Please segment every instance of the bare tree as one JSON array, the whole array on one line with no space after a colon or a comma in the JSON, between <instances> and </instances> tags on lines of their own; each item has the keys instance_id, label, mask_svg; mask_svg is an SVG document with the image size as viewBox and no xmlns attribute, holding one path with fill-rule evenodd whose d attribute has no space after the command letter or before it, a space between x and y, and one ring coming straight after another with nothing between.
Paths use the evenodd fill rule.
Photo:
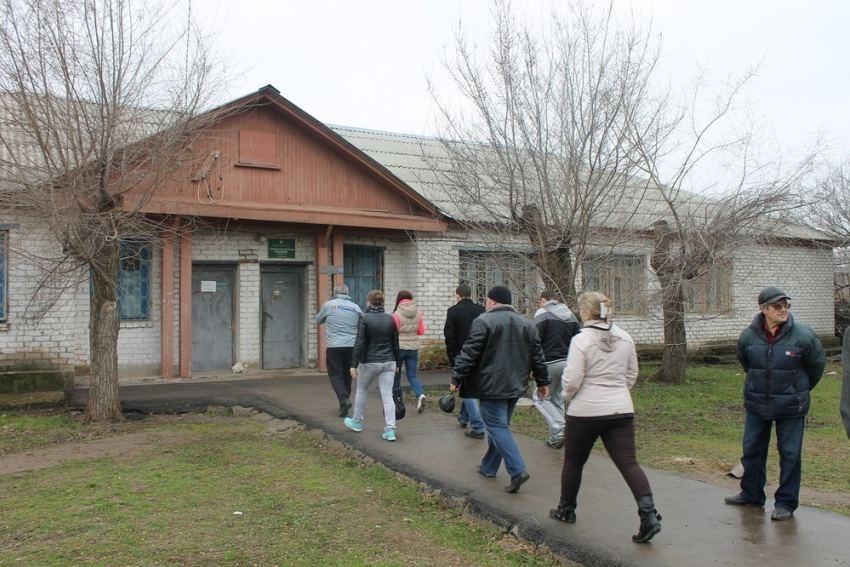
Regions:
<instances>
[{"instance_id":1,"label":"bare tree","mask_svg":"<svg viewBox=\"0 0 850 567\"><path fill-rule=\"evenodd\" d=\"M439 128L443 151L432 160L444 189L443 206L493 251L531 250L531 254L517 254L539 269L545 287L556 288L571 306L576 306L576 269L589 248L614 247L621 239L623 231L612 227L626 227L648 187L635 176L641 169L641 152L635 144L635 128L663 130L668 93L654 89L651 80L660 55L649 30L643 31L632 23L619 26L612 3L600 13L577 1L570 4L569 19L552 13L545 34L518 22L508 1L498 0L494 4L495 26L487 53L479 53L460 27L455 37L456 57L444 63L464 99L459 109L441 99L432 84L431 91L441 111Z\"/></svg>"},{"instance_id":2,"label":"bare tree","mask_svg":"<svg viewBox=\"0 0 850 567\"><path fill-rule=\"evenodd\" d=\"M835 253L836 268L835 285L836 332L841 336L850 325L850 157L845 157L843 161L825 165L818 177L818 181L814 191L800 193L801 213L797 217L799 221L825 233L834 239L837 249Z\"/></svg>"},{"instance_id":3,"label":"bare tree","mask_svg":"<svg viewBox=\"0 0 850 567\"><path fill-rule=\"evenodd\" d=\"M662 365L657 376L661 381L677 384L684 382L687 356L686 318L689 295L696 293L696 282L711 286L731 285L731 262L741 248L755 244L766 245L789 236L787 219L795 204L794 196L816 166L818 142L800 157L791 161L758 137L759 127L743 97L743 89L757 73L759 66L755 65L736 78L723 83L705 96L707 88L703 75L699 76L679 118L668 123L670 130L661 136L638 142L645 153L646 175L663 205L652 225L654 241L650 264L659 282L664 332L664 349ZM715 194L709 198L700 198L685 189L688 185ZM708 173L712 169L722 171L718 176ZM697 102L703 98L709 99L708 105Z\"/></svg>"},{"instance_id":4,"label":"bare tree","mask_svg":"<svg viewBox=\"0 0 850 567\"><path fill-rule=\"evenodd\" d=\"M45 289L58 282L90 281L90 347L91 381L86 416L87 421L114 421L122 419L118 394L117 343L119 330L118 281L122 239L157 236L170 224L137 213L187 156L187 147L205 124L198 114L213 93L210 40L193 24L190 3L175 0L164 3L123 0L1 0L0 11L0 85L2 198L5 205L35 218L61 247L61 254L40 258L46 265Z\"/></svg>"},{"instance_id":5,"label":"bare tree","mask_svg":"<svg viewBox=\"0 0 850 567\"><path fill-rule=\"evenodd\" d=\"M432 169L439 175L447 211L492 251L531 250L522 256L538 268L547 287L555 287L574 308L578 273L592 255L613 258L613 252L646 250L659 283L665 347L660 379L673 383L684 381L687 346L685 316L692 285L723 269L740 247L775 237L782 225L772 214L787 204L791 189L809 171L815 153L787 167L779 154L763 160L752 123L736 121L749 110L738 100L759 66L752 68L714 94L707 110L702 103L707 92L701 76L688 97L674 97L669 89L659 86L656 75L661 41L629 17L617 17L612 1L600 9L580 0L568 2L564 17L553 10L543 31L518 23L508 0L494 1L495 27L486 54L476 50L460 28L455 40L456 57L445 64L463 99L455 106L432 93L440 109L441 152L432 156ZM724 155L731 175L713 181L704 173L706 161ZM715 192L713 198L701 197L684 189Z\"/></svg>"}]
</instances>

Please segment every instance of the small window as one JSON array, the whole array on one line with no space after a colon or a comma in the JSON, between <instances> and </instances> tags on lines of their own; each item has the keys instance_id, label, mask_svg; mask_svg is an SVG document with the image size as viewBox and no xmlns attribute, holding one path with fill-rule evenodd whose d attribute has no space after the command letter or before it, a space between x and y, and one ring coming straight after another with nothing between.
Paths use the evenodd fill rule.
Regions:
<instances>
[{"instance_id":1,"label":"small window","mask_svg":"<svg viewBox=\"0 0 850 567\"><path fill-rule=\"evenodd\" d=\"M628 254L617 254L608 256L591 256L585 259L582 266L583 291L597 291L603 293L611 299L615 313L626 315L640 315L645 312L644 299L645 268L643 256Z\"/></svg>"},{"instance_id":2,"label":"small window","mask_svg":"<svg viewBox=\"0 0 850 567\"><path fill-rule=\"evenodd\" d=\"M686 282L685 288L686 308L688 312L700 314L718 314L732 311L732 293L731 264L724 262L718 262L704 273Z\"/></svg>"},{"instance_id":3,"label":"small window","mask_svg":"<svg viewBox=\"0 0 850 567\"><path fill-rule=\"evenodd\" d=\"M7 282L8 235L8 231L0 230L0 323L7 323Z\"/></svg>"},{"instance_id":4,"label":"small window","mask_svg":"<svg viewBox=\"0 0 850 567\"><path fill-rule=\"evenodd\" d=\"M502 285L510 289L513 296L513 306L517 312L532 317L537 307L535 302L538 288L536 273L527 257L519 253L469 250L460 250L460 283L470 285L473 294L471 300L484 306L487 292L494 286Z\"/></svg>"},{"instance_id":5,"label":"small window","mask_svg":"<svg viewBox=\"0 0 850 567\"><path fill-rule=\"evenodd\" d=\"M121 255L119 273L118 298L120 310L120 319L136 321L141 320L149 320L150 292L150 245L148 241L129 240L121 242Z\"/></svg>"}]
</instances>

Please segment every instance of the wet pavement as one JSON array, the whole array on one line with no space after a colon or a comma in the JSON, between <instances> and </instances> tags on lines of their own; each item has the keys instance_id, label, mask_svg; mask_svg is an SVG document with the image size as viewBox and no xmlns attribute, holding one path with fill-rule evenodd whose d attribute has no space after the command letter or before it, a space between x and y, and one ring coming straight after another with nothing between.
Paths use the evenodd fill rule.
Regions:
<instances>
[{"instance_id":1,"label":"wet pavement","mask_svg":"<svg viewBox=\"0 0 850 567\"><path fill-rule=\"evenodd\" d=\"M278 417L296 420L354 448L395 470L440 491L444 497L464 497L468 513L517 532L525 539L547 547L560 556L587 566L850 566L850 517L801 506L789 522L770 521L771 501L766 508L728 506L722 502L731 490L671 473L645 469L652 485L657 508L663 517L661 532L649 544L634 544L631 539L639 523L635 504L627 487L609 458L593 455L586 466L575 524L565 524L549 518L548 513L558 502L562 453L545 446L541 441L520 435L515 435L531 477L516 495L503 492L510 479L503 467L496 478L485 478L475 470L486 449L486 441L466 438L454 417L441 413L433 396L421 414L408 404L406 417L397 424L397 443L382 441L381 401L375 385L370 391L363 431L358 434L345 427L326 375L318 372L262 372L240 375L211 375L188 380L149 380L122 382L121 397L124 410L151 413L203 411L210 405L251 407ZM421 379L427 390L448 387L448 373L422 372ZM82 384L66 392L70 405L85 406L87 391Z\"/></svg>"}]
</instances>

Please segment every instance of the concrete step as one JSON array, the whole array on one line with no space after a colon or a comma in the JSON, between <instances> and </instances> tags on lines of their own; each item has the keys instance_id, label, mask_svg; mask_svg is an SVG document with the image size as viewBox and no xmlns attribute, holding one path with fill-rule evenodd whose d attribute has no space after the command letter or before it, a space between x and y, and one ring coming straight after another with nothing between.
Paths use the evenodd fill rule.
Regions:
<instances>
[{"instance_id":1,"label":"concrete step","mask_svg":"<svg viewBox=\"0 0 850 567\"><path fill-rule=\"evenodd\" d=\"M8 370L0 372L0 394L11 393L40 392L61 391L73 384L73 373L54 369L52 370Z\"/></svg>"}]
</instances>

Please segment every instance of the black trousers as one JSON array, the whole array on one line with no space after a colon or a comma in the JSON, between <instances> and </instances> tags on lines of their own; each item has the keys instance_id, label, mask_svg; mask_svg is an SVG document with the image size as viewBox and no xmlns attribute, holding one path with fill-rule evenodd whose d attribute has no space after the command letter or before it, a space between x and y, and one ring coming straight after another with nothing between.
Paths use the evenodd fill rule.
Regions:
<instances>
[{"instance_id":1,"label":"black trousers","mask_svg":"<svg viewBox=\"0 0 850 567\"><path fill-rule=\"evenodd\" d=\"M637 462L635 448L634 417L586 420L582 419L572 419L568 416L566 420L565 437L565 452L561 483L561 500L575 504L582 479L583 466L587 461L596 440L601 437L606 450L628 485L635 498L646 495L651 495L651 489L647 477Z\"/></svg>"},{"instance_id":2,"label":"black trousers","mask_svg":"<svg viewBox=\"0 0 850 567\"><path fill-rule=\"evenodd\" d=\"M334 391L337 396L340 405L350 398L352 381L350 371L353 352L353 347L326 348L326 356L329 380Z\"/></svg>"}]
</instances>

